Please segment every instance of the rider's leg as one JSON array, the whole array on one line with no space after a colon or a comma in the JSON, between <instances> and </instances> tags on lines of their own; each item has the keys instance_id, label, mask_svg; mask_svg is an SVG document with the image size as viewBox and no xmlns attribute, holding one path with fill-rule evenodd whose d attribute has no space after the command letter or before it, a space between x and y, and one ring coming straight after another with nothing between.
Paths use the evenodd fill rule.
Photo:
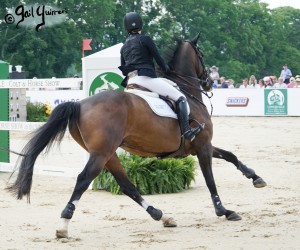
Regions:
<instances>
[{"instance_id":1,"label":"rider's leg","mask_svg":"<svg viewBox=\"0 0 300 250\"><path fill-rule=\"evenodd\" d=\"M184 96L183 93L182 93L170 84L164 80L160 78L153 78L145 76L136 76L128 80L128 83L134 83L146 88L162 96L170 98L171 100L176 101L182 96Z\"/></svg>"},{"instance_id":2,"label":"rider's leg","mask_svg":"<svg viewBox=\"0 0 300 250\"><path fill-rule=\"evenodd\" d=\"M201 124L194 128L191 128L189 124L188 110L186 97L181 96L176 102L176 108L181 131L185 138L192 141L199 132L203 129L203 125L201 125Z\"/></svg>"},{"instance_id":3,"label":"rider's leg","mask_svg":"<svg viewBox=\"0 0 300 250\"><path fill-rule=\"evenodd\" d=\"M199 132L203 129L203 125L199 125L195 128L191 128L189 124L189 109L186 98L183 93L182 93L174 87L167 83L163 80L159 78L152 78L144 76L137 76L131 79L133 80L131 81L161 95L162 96L168 97L176 102L176 108L180 127L181 131L185 138L192 141Z\"/></svg>"}]
</instances>

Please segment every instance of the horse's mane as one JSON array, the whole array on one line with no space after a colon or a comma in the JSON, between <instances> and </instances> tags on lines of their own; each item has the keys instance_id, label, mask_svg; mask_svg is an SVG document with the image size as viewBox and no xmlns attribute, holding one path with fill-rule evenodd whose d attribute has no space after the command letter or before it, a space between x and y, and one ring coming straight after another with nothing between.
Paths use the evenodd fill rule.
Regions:
<instances>
[{"instance_id":1,"label":"horse's mane","mask_svg":"<svg viewBox=\"0 0 300 250\"><path fill-rule=\"evenodd\" d=\"M162 55L165 60L169 65L169 66L173 66L173 59L177 51L183 42L183 40L176 36L174 36L172 40L173 40L173 43L168 44L163 51Z\"/></svg>"},{"instance_id":2,"label":"horse's mane","mask_svg":"<svg viewBox=\"0 0 300 250\"><path fill-rule=\"evenodd\" d=\"M173 64L174 66L173 62L174 56L175 56L177 51L183 42L183 40L176 36L174 36L171 43L167 44L162 51L162 56L167 64L169 65L172 70ZM165 73L158 67L156 67L156 72L159 77L167 77Z\"/></svg>"}]
</instances>

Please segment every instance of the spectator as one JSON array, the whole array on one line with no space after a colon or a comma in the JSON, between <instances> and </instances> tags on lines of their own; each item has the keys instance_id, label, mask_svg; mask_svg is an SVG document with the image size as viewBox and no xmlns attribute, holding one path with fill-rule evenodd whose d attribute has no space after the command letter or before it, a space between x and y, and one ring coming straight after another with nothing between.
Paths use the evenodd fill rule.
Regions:
<instances>
[{"instance_id":1,"label":"spectator","mask_svg":"<svg viewBox=\"0 0 300 250\"><path fill-rule=\"evenodd\" d=\"M265 88L264 80L263 79L259 79L258 83L256 88L261 89L261 88Z\"/></svg>"},{"instance_id":2,"label":"spectator","mask_svg":"<svg viewBox=\"0 0 300 250\"><path fill-rule=\"evenodd\" d=\"M250 88L252 88L248 85L248 81L245 77L242 81L242 83L239 88L243 89Z\"/></svg>"},{"instance_id":3,"label":"spectator","mask_svg":"<svg viewBox=\"0 0 300 250\"><path fill-rule=\"evenodd\" d=\"M290 81L287 85L287 88L292 88L296 87L295 79L296 78L292 77L291 76Z\"/></svg>"},{"instance_id":4,"label":"spectator","mask_svg":"<svg viewBox=\"0 0 300 250\"><path fill-rule=\"evenodd\" d=\"M210 74L211 79L214 81L213 88L217 88L218 86L219 77L218 68L216 66L212 66L210 69L211 73Z\"/></svg>"},{"instance_id":5,"label":"spectator","mask_svg":"<svg viewBox=\"0 0 300 250\"><path fill-rule=\"evenodd\" d=\"M275 88L287 88L287 85L283 82L283 78L281 77L278 78L278 82L277 82L272 86Z\"/></svg>"},{"instance_id":6,"label":"spectator","mask_svg":"<svg viewBox=\"0 0 300 250\"><path fill-rule=\"evenodd\" d=\"M271 80L272 79L268 76L264 77L263 79L265 87L266 88L273 88Z\"/></svg>"},{"instance_id":7,"label":"spectator","mask_svg":"<svg viewBox=\"0 0 300 250\"><path fill-rule=\"evenodd\" d=\"M228 88L232 89L235 88L234 85L234 83L233 79L229 79L227 80L228 82Z\"/></svg>"},{"instance_id":8,"label":"spectator","mask_svg":"<svg viewBox=\"0 0 300 250\"><path fill-rule=\"evenodd\" d=\"M214 83L213 82L212 88L218 88L218 85Z\"/></svg>"},{"instance_id":9,"label":"spectator","mask_svg":"<svg viewBox=\"0 0 300 250\"><path fill-rule=\"evenodd\" d=\"M278 82L277 79L277 77L275 76L270 76L270 81L271 79L272 86L274 86L274 84Z\"/></svg>"},{"instance_id":10,"label":"spectator","mask_svg":"<svg viewBox=\"0 0 300 250\"><path fill-rule=\"evenodd\" d=\"M295 78L296 86L298 88L300 88L300 76L299 76Z\"/></svg>"},{"instance_id":11,"label":"spectator","mask_svg":"<svg viewBox=\"0 0 300 250\"><path fill-rule=\"evenodd\" d=\"M257 82L256 77L253 75L251 75L249 79L249 86L252 88L256 88Z\"/></svg>"},{"instance_id":12,"label":"spectator","mask_svg":"<svg viewBox=\"0 0 300 250\"><path fill-rule=\"evenodd\" d=\"M228 88L229 87L229 83L228 80L226 80L221 84L221 88Z\"/></svg>"},{"instance_id":13,"label":"spectator","mask_svg":"<svg viewBox=\"0 0 300 250\"><path fill-rule=\"evenodd\" d=\"M292 78L292 73L290 69L289 70L286 63L285 65L284 63L283 68L281 72L280 77L282 77L284 79L284 83L288 84L290 80L291 76Z\"/></svg>"},{"instance_id":14,"label":"spectator","mask_svg":"<svg viewBox=\"0 0 300 250\"><path fill-rule=\"evenodd\" d=\"M218 87L222 88L222 86L225 81L226 80L224 76L223 76L221 77L220 78L220 83Z\"/></svg>"}]
</instances>

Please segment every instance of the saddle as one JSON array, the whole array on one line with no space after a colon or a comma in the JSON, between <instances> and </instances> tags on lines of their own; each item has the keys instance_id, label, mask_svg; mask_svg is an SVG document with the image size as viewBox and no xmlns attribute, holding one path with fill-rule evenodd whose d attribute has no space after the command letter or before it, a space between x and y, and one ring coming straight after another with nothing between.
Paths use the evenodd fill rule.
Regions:
<instances>
[{"instance_id":1,"label":"saddle","mask_svg":"<svg viewBox=\"0 0 300 250\"><path fill-rule=\"evenodd\" d=\"M146 88L135 83L128 83L130 84L126 84L126 86L125 91L128 92L135 94L140 94L152 97L161 99L165 102L166 102L169 107L176 113L176 108L175 101L172 100L172 99L162 96L157 93L153 92L150 90ZM138 74L137 70L135 70L129 73L128 73L126 81L128 82L128 80L136 76L138 76ZM164 81L168 83L174 87L178 87L176 86L178 85L168 79L162 78Z\"/></svg>"}]
</instances>

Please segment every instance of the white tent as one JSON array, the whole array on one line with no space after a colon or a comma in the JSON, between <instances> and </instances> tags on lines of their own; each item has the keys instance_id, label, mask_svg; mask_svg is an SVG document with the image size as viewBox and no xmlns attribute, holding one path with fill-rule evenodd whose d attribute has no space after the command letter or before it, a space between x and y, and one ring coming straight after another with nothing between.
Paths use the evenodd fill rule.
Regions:
<instances>
[{"instance_id":1,"label":"white tent","mask_svg":"<svg viewBox=\"0 0 300 250\"><path fill-rule=\"evenodd\" d=\"M122 45L124 44L120 43L113 46L85 57L82 60L83 83L83 84L86 96L88 96L90 86L94 79L102 73L108 72L112 72L117 74L123 77L121 72L118 68L119 65L120 67L120 52Z\"/></svg>"}]
</instances>

